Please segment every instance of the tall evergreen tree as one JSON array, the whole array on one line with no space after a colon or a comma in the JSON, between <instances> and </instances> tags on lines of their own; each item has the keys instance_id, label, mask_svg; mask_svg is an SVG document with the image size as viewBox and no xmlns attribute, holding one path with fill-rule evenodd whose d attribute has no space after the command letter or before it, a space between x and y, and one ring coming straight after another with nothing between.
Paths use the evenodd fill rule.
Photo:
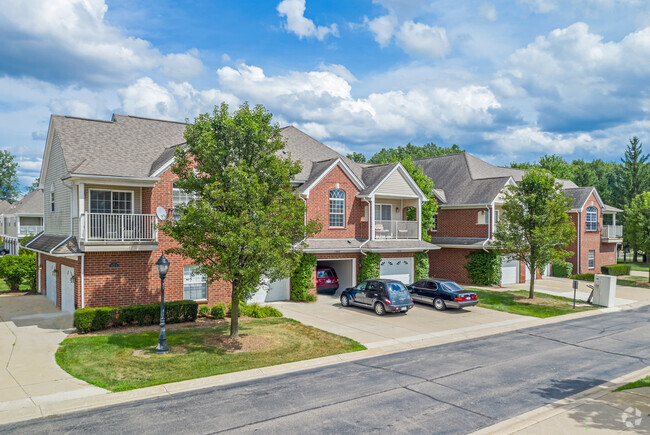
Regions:
<instances>
[{"instance_id":1,"label":"tall evergreen tree","mask_svg":"<svg viewBox=\"0 0 650 435\"><path fill-rule=\"evenodd\" d=\"M0 150L0 200L5 200L12 203L17 199L20 193L18 186L19 185L18 181L17 172L18 163L15 156L8 151L4 150Z\"/></svg>"},{"instance_id":2,"label":"tall evergreen tree","mask_svg":"<svg viewBox=\"0 0 650 435\"><path fill-rule=\"evenodd\" d=\"M622 160L621 176L620 197L623 202L617 205L625 206L629 206L634 198L648 189L649 180L650 174L648 168L648 154L643 154L642 144L636 136L630 139Z\"/></svg>"}]
</instances>

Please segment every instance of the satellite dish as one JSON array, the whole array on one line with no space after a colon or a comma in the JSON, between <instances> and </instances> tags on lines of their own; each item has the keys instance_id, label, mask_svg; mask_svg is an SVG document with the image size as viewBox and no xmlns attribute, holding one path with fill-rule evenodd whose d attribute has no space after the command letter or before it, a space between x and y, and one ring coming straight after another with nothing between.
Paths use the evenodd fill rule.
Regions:
<instances>
[{"instance_id":1,"label":"satellite dish","mask_svg":"<svg viewBox=\"0 0 650 435\"><path fill-rule=\"evenodd\" d=\"M159 220L163 221L167 219L167 213L164 207L158 206L156 210L156 215Z\"/></svg>"}]
</instances>

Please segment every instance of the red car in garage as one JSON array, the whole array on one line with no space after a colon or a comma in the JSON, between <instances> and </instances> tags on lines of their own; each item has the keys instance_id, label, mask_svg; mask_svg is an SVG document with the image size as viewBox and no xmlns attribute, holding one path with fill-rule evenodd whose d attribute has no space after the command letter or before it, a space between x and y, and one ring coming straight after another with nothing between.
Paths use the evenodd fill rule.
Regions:
<instances>
[{"instance_id":1,"label":"red car in garage","mask_svg":"<svg viewBox=\"0 0 650 435\"><path fill-rule=\"evenodd\" d=\"M331 267L327 266L318 266L317 271L316 284L318 292L330 292L334 293L339 287L338 277L335 270Z\"/></svg>"}]
</instances>

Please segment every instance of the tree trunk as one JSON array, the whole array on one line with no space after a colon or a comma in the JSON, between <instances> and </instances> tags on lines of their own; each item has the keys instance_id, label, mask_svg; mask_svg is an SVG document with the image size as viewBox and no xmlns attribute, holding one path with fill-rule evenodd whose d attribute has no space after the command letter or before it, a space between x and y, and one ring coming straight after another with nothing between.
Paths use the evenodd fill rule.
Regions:
<instances>
[{"instance_id":1,"label":"tree trunk","mask_svg":"<svg viewBox=\"0 0 650 435\"><path fill-rule=\"evenodd\" d=\"M623 249L623 257L624 263L627 263L627 250L625 249Z\"/></svg>"},{"instance_id":2,"label":"tree trunk","mask_svg":"<svg viewBox=\"0 0 650 435\"><path fill-rule=\"evenodd\" d=\"M534 284L536 276L536 268L531 265L531 267L529 267L530 273L530 280L529 295L529 299L533 299L534 297Z\"/></svg>"},{"instance_id":3,"label":"tree trunk","mask_svg":"<svg viewBox=\"0 0 650 435\"><path fill-rule=\"evenodd\" d=\"M232 283L233 289L232 288L231 307L230 335L230 339L238 339L238 326L239 308L238 285L235 281Z\"/></svg>"},{"instance_id":4,"label":"tree trunk","mask_svg":"<svg viewBox=\"0 0 650 435\"><path fill-rule=\"evenodd\" d=\"M646 253L644 253L643 256L643 263L647 263L647 257L648 257Z\"/></svg>"},{"instance_id":5,"label":"tree trunk","mask_svg":"<svg viewBox=\"0 0 650 435\"><path fill-rule=\"evenodd\" d=\"M650 271L650 262L648 261L646 261L646 265L648 266L648 270ZM648 281L650 284L650 272L649 275L649 281ZM647 255L646 256L647 258Z\"/></svg>"},{"instance_id":6,"label":"tree trunk","mask_svg":"<svg viewBox=\"0 0 650 435\"><path fill-rule=\"evenodd\" d=\"M638 254L636 250L634 250L633 253L633 262L636 263L638 262Z\"/></svg>"}]
</instances>

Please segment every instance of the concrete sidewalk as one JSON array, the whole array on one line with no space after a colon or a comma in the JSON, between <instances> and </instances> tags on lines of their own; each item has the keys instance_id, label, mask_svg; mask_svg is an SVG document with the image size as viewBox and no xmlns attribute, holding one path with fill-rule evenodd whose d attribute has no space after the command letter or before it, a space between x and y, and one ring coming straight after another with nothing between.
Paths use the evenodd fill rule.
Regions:
<instances>
[{"instance_id":1,"label":"concrete sidewalk","mask_svg":"<svg viewBox=\"0 0 650 435\"><path fill-rule=\"evenodd\" d=\"M73 377L61 369L57 364L54 356L59 344L67 335L65 331L72 327L72 315L60 312L42 295L0 295L0 395L0 421L10 417L24 416L29 417L41 416L39 407L67 400L107 394L107 390L93 386Z\"/></svg>"},{"instance_id":2,"label":"concrete sidewalk","mask_svg":"<svg viewBox=\"0 0 650 435\"><path fill-rule=\"evenodd\" d=\"M618 387L650 375L650 367L621 377L573 396L526 413L473 433L478 435L497 434L572 434L584 432L608 434L631 433L650 433L650 387L613 392Z\"/></svg>"}]
</instances>

